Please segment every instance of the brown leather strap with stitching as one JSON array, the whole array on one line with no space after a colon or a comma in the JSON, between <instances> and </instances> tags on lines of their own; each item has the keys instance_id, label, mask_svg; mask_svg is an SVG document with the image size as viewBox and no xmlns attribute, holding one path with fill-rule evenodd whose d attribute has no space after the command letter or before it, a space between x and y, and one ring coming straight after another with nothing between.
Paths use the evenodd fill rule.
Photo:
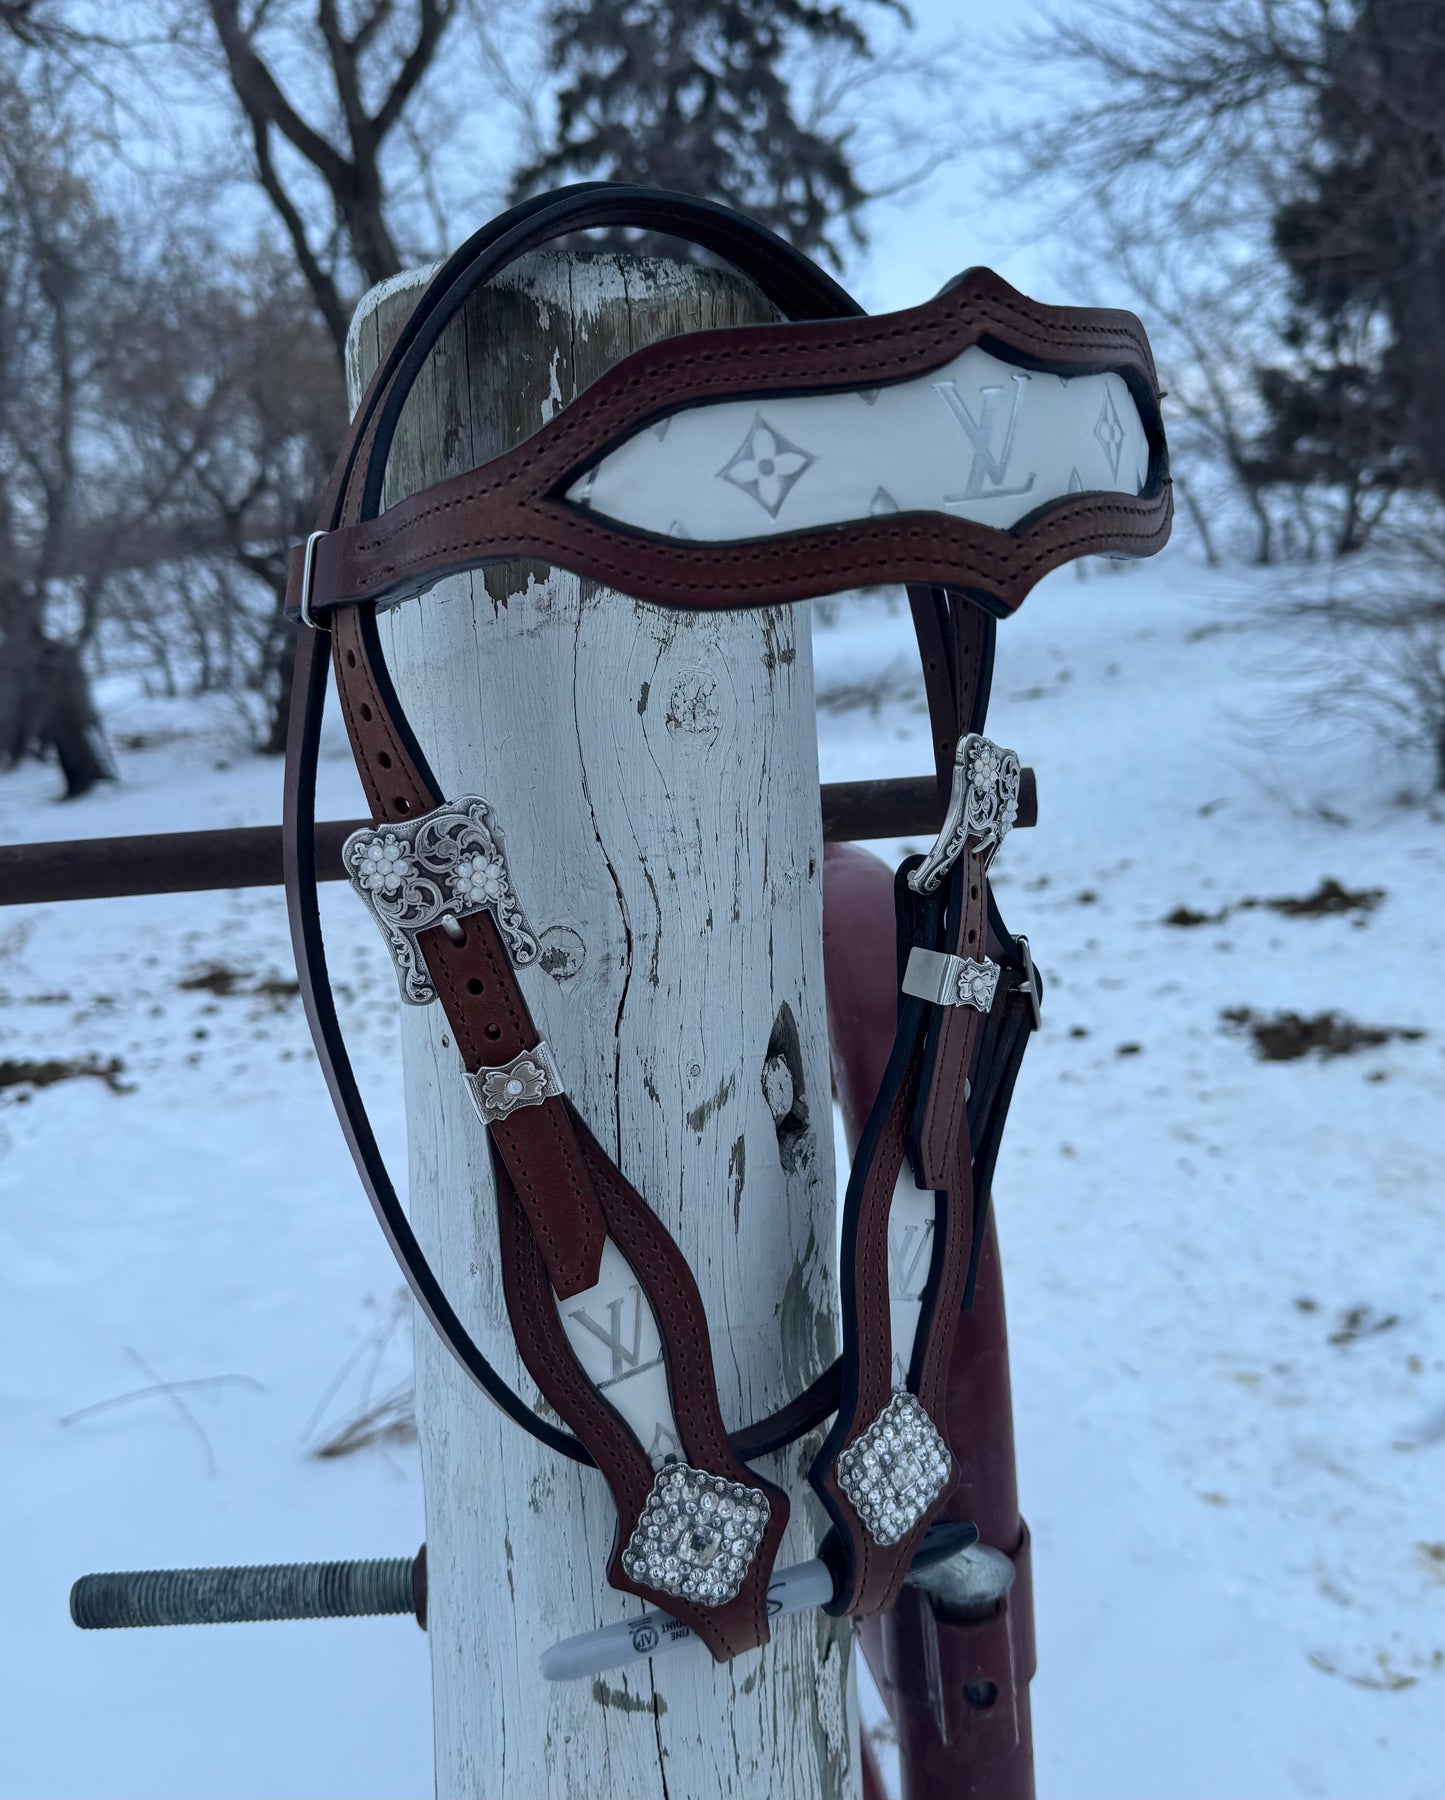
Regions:
<instances>
[{"instance_id":1,"label":"brown leather strap with stitching","mask_svg":"<svg viewBox=\"0 0 1445 1800\"><path fill-rule=\"evenodd\" d=\"M372 466L400 364L385 363L369 389L323 506L307 598L311 615L329 626L345 720L377 825L413 820L443 804L414 756L364 606L421 593L446 574L499 558L536 556L640 597L694 610L769 604L881 581L910 581L941 785L948 786L958 737L975 728L979 683L986 683L990 626L969 598L998 613L1012 610L1046 569L1088 550L1150 554L1168 535L1170 500L1152 359L1140 325L1129 314L1038 307L988 271L973 271L928 305L882 319L846 318L685 335L632 354L517 448L374 516L380 465ZM788 1512L786 1496L738 1461L722 1425L702 1300L677 1246L563 1097L488 1122L497 1173L499 1239L508 1304L522 1357L544 1395L583 1441L610 1484L620 1517L608 1578L688 1622L721 1659L767 1639L766 1587ZM901 514L734 544L710 545L658 539L567 505L564 491L606 449L659 416L686 406L771 391L824 392L878 385L924 373L980 341L1027 366L1063 373L1114 370L1134 391L1152 454L1146 493L1068 495L1005 532L934 514ZM609 1235L632 1267L659 1324L676 1424L687 1461L714 1474L766 1489L771 1509L765 1538L734 1601L707 1610L633 1582L621 1564L622 1548L644 1505L655 1474L641 1444L583 1372L567 1340L555 1300L592 1286ZM983 1016L970 1007L947 1008L918 1039L886 1110L861 1194L846 1333L857 1379L833 1458L883 1411L891 1390L887 1226L922 1081L929 1083L916 1145L922 1178L937 1191L936 1248L913 1360L916 1396L936 1421L974 1237L971 1149L963 1096L982 1036ZM540 1041L500 936L486 913L420 932L418 945L468 1072L501 1066ZM847 1610L867 1614L891 1603L923 1532L948 1503L950 1484L901 1544L880 1548L866 1534L829 1466L816 1475L849 1542ZM979 955L987 932L984 869L969 850L948 916L948 950ZM288 606L299 606L307 553L293 556Z\"/></svg>"},{"instance_id":2,"label":"brown leather strap with stitching","mask_svg":"<svg viewBox=\"0 0 1445 1800\"><path fill-rule=\"evenodd\" d=\"M932 513L904 513L723 545L664 540L568 505L564 490L605 450L659 416L683 406L786 387L791 392L854 389L924 374L980 340L1056 371L1114 370L1133 388L1156 462L1163 456L1152 358L1140 324L1128 313L1043 307L1024 298L989 270L975 270L927 305L893 315L777 327L761 325L684 335L642 348L609 371L525 442L480 466L405 498L376 519L359 522L359 483L353 483L338 528L316 543L308 603L312 617L359 600L390 601L421 593L444 575L499 559L532 556L644 599L699 610L783 603L881 582L952 583L1004 611L1012 611L1047 570L1084 553L1150 554L1167 539L1170 515L1169 485L1159 472L1144 495L1093 493L1060 499L1006 532ZM287 607L300 606L305 556L297 551L291 565Z\"/></svg>"},{"instance_id":3,"label":"brown leather strap with stitching","mask_svg":"<svg viewBox=\"0 0 1445 1800\"><path fill-rule=\"evenodd\" d=\"M612 1584L636 1593L690 1623L721 1660L767 1639L766 1586L789 1509L786 1495L736 1459L721 1420L704 1308L686 1261L650 1209L605 1154L567 1099L554 1097L488 1124L497 1172L499 1235L509 1309L524 1362L543 1393L584 1440L612 1488L621 1526L608 1574ZM610 1235L628 1261L659 1324L678 1433L689 1462L728 1479L766 1488L772 1510L766 1534L734 1601L708 1610L633 1581L620 1564L621 1547L644 1505L655 1474L640 1443L585 1377L568 1344L553 1295L564 1298L596 1284L604 1241ZM467 1071L504 1063L539 1039L496 926L481 912L460 921L460 944L440 924L418 934L418 942ZM415 818L439 805L408 754L383 696L372 635L363 632L357 607L335 614L333 664L360 776L377 823Z\"/></svg>"},{"instance_id":4,"label":"brown leather strap with stitching","mask_svg":"<svg viewBox=\"0 0 1445 1800\"><path fill-rule=\"evenodd\" d=\"M970 1004L943 1006L936 1023L937 1043L923 1111L923 1127L917 1138L918 1162L914 1172L920 1186L937 1189L945 1187L957 1165L957 1147L965 1118L967 1093L987 1017ZM961 902L956 919L951 920L947 951L959 957L983 958L987 928L986 876L977 848L971 843L962 851Z\"/></svg>"},{"instance_id":5,"label":"brown leather strap with stitching","mask_svg":"<svg viewBox=\"0 0 1445 1800\"><path fill-rule=\"evenodd\" d=\"M655 1474L640 1443L577 1365L549 1289L540 1250L508 1179L498 1180L499 1235L505 1291L523 1360L546 1399L585 1437L618 1507L619 1529L609 1561L608 1578L613 1586L639 1595L691 1626L721 1661L767 1640L767 1586L789 1511L787 1496L733 1456L718 1407L701 1299L685 1259L645 1202L613 1166L584 1124L576 1119L578 1138L602 1200L608 1231L642 1283L652 1304L666 1357L678 1431L686 1458L692 1465L766 1491L771 1510L763 1541L735 1598L724 1606L705 1609L633 1581L621 1564L622 1547L647 1498Z\"/></svg>"},{"instance_id":6,"label":"brown leather strap with stitching","mask_svg":"<svg viewBox=\"0 0 1445 1800\"><path fill-rule=\"evenodd\" d=\"M559 1100L517 1110L491 1127L492 1141L507 1168L534 1229L553 1284L563 1297L595 1285L606 1232L598 1202L582 1165L568 1113ZM516 983L502 940L489 914L469 916L458 944L438 925L420 933L417 939L468 1072L505 1063L540 1039ZM415 819L440 804L416 768L391 720L356 607L339 610L333 627L333 660L340 700L362 783L377 824Z\"/></svg>"}]
</instances>

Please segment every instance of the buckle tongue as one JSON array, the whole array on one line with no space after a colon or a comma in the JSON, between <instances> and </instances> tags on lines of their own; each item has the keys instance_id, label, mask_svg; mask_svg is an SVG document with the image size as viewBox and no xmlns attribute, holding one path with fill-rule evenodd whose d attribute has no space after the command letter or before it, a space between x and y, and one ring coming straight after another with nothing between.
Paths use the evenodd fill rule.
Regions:
<instances>
[{"instance_id":1,"label":"buckle tongue","mask_svg":"<svg viewBox=\"0 0 1445 1800\"><path fill-rule=\"evenodd\" d=\"M464 796L416 819L357 831L345 841L343 859L351 884L377 920L397 970L403 1001L424 1006L437 996L417 942L417 933L442 923L454 937L459 920L482 911L491 912L514 966L529 964L539 955L539 945L516 897L505 857L503 835L489 803L479 796Z\"/></svg>"},{"instance_id":2,"label":"buckle tongue","mask_svg":"<svg viewBox=\"0 0 1445 1800\"><path fill-rule=\"evenodd\" d=\"M972 732L961 738L956 752L949 805L936 843L920 865L906 877L911 888L919 894L934 893L966 845L988 862L1017 817L1021 768L1018 754Z\"/></svg>"}]
</instances>

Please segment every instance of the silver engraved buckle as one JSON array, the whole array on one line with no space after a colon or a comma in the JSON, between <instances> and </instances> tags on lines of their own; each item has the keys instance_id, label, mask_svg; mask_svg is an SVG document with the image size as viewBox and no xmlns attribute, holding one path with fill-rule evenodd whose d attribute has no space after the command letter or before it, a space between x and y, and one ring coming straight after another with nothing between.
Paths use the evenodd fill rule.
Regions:
<instances>
[{"instance_id":1,"label":"silver engraved buckle","mask_svg":"<svg viewBox=\"0 0 1445 1800\"><path fill-rule=\"evenodd\" d=\"M565 1093L565 1087L550 1048L544 1039L503 1065L483 1067L466 1075L466 1082L479 1115L485 1124L492 1124L504 1119L519 1108L535 1106Z\"/></svg>"},{"instance_id":2,"label":"silver engraved buckle","mask_svg":"<svg viewBox=\"0 0 1445 1800\"><path fill-rule=\"evenodd\" d=\"M943 953L915 946L910 951L902 983L903 993L943 1006L969 1005L985 1015L992 1008L1001 972L999 965L987 958L980 960Z\"/></svg>"},{"instance_id":3,"label":"silver engraved buckle","mask_svg":"<svg viewBox=\"0 0 1445 1800\"><path fill-rule=\"evenodd\" d=\"M920 1522L948 1482L953 1460L945 1443L920 1401L905 1389L895 1389L886 1407L836 1460L837 1480L873 1541L884 1546L899 1542Z\"/></svg>"},{"instance_id":4,"label":"silver engraved buckle","mask_svg":"<svg viewBox=\"0 0 1445 1800\"><path fill-rule=\"evenodd\" d=\"M621 1556L623 1568L634 1581L705 1607L721 1606L736 1597L767 1528L772 1507L764 1491L673 1461L658 1473L639 1519Z\"/></svg>"},{"instance_id":5,"label":"silver engraved buckle","mask_svg":"<svg viewBox=\"0 0 1445 1800\"><path fill-rule=\"evenodd\" d=\"M972 732L961 738L956 751L950 801L937 841L922 863L907 876L908 884L918 894L934 893L969 840L973 840L972 849L988 861L1017 817L1021 769L1018 755Z\"/></svg>"},{"instance_id":6,"label":"silver engraved buckle","mask_svg":"<svg viewBox=\"0 0 1445 1800\"><path fill-rule=\"evenodd\" d=\"M462 796L417 819L358 831L345 840L343 859L351 884L377 920L396 968L404 1002L424 1006L437 996L417 942L417 933L441 923L455 936L458 920L483 911L492 913L514 967L532 962L539 954L539 944L517 900L505 857L503 835L489 803L479 796Z\"/></svg>"}]
</instances>

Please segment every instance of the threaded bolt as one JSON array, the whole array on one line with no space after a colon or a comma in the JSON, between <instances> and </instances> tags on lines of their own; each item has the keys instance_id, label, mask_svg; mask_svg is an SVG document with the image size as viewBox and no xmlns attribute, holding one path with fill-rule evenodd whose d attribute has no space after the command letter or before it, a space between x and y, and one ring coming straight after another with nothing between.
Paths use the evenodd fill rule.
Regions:
<instances>
[{"instance_id":1,"label":"threaded bolt","mask_svg":"<svg viewBox=\"0 0 1445 1800\"><path fill-rule=\"evenodd\" d=\"M418 1568L422 1558L399 1558L281 1565L100 1573L83 1576L71 1587L70 1608L73 1623L83 1629L255 1622L353 1616L415 1614L424 1621L424 1575Z\"/></svg>"}]
</instances>

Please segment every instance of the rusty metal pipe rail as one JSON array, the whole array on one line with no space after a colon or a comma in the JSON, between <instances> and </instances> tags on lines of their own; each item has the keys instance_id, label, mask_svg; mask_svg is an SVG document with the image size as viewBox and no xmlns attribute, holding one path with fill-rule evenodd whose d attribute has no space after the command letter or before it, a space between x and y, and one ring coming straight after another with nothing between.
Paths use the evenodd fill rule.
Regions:
<instances>
[{"instance_id":1,"label":"rusty metal pipe rail","mask_svg":"<svg viewBox=\"0 0 1445 1800\"><path fill-rule=\"evenodd\" d=\"M258 827L0 845L0 906L141 895L279 886L283 881L280 826ZM835 842L932 835L941 824L944 808L933 776L821 785L823 839ZM368 820L318 822L315 829L319 880L342 879L341 847L351 832L372 823ZM1038 808L1032 770L1022 771L1018 825L1033 825Z\"/></svg>"}]
</instances>

